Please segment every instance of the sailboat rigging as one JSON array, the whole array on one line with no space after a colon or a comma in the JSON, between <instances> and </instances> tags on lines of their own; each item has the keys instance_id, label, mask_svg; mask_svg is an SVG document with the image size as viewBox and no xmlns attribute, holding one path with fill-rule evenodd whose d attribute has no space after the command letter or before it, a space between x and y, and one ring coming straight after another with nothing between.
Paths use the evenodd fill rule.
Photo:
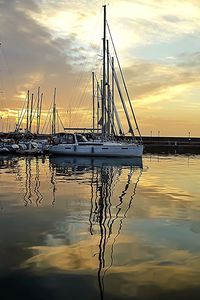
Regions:
<instances>
[{"instance_id":1,"label":"sailboat rigging","mask_svg":"<svg viewBox=\"0 0 200 300\"><path fill-rule=\"evenodd\" d=\"M97 156L122 157L141 157L143 153L143 147L142 140L138 124L134 112L125 81L114 44L110 29L107 21L106 6L104 4L103 9L103 78L99 82L93 71L92 76L93 98L92 123L92 132L97 138L92 141L88 141L85 136L80 135L82 134L63 133L53 137L52 144L49 149L50 153L55 154L74 155ZM131 135L131 142L120 142L115 139L116 135L124 136L124 133L117 108L115 102L115 88L117 90L128 125L128 131ZM107 38L107 31L108 31L114 51L118 67L119 67L121 78L125 92L126 98L124 97L118 76L115 70L114 61L114 57L111 57L109 47L109 41ZM95 91L96 89L97 107L97 128L95 128ZM131 111L132 121L129 113L129 109ZM134 122L136 127L134 130L133 126ZM130 106L128 111L127 102ZM139 139L139 141L136 137L135 131Z\"/></svg>"}]
</instances>

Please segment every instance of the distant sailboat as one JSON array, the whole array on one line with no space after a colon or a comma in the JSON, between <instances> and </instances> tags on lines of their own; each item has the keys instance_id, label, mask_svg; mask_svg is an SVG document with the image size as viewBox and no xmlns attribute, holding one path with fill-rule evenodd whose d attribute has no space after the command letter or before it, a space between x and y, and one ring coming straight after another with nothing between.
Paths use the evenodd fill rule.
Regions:
<instances>
[{"instance_id":1,"label":"distant sailboat","mask_svg":"<svg viewBox=\"0 0 200 300\"><path fill-rule=\"evenodd\" d=\"M97 94L100 95L97 100L98 113L97 122L97 133L101 132L100 139L91 141L88 141L85 136L75 133L63 133L59 134L52 139L52 144L49 148L49 152L53 154L70 155L114 157L141 157L143 153L143 146L141 136L137 122L130 99L127 88L119 61L108 24L106 18L106 4L103 7L104 12L103 33L103 78L101 81L101 86L97 81ZM125 115L128 125L128 131L132 136L132 141L129 143L116 141L115 137L118 131L119 135L123 136L124 134L114 100L114 84L115 84L118 92ZM120 71L120 73L133 120L137 129L133 129L132 121L129 115L126 103L124 99L114 67L114 58L110 58L109 43L106 36L107 30L108 30ZM94 118L94 83L95 77L93 72L93 133L95 133ZM109 79L110 69L112 73L112 84L110 84ZM137 131L139 138L139 142L135 136L135 130ZM101 104L98 103L101 96ZM101 107L101 113L99 112Z\"/></svg>"}]
</instances>

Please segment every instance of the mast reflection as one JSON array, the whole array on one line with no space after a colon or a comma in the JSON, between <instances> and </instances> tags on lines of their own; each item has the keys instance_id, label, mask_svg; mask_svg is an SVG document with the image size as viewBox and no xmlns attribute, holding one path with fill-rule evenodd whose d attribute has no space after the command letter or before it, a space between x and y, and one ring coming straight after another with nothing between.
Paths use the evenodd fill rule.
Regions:
<instances>
[{"instance_id":1,"label":"mast reflection","mask_svg":"<svg viewBox=\"0 0 200 300\"><path fill-rule=\"evenodd\" d=\"M63 181L64 180L68 182L73 179L89 186L91 190L89 221L89 231L92 236L99 236L98 251L94 256L98 255L98 263L97 274L100 298L104 300L104 283L106 274L112 266L114 262L114 247L123 227L123 223L127 216L133 202L138 184L142 175L142 159L135 158L127 159L119 158L115 159L103 158L61 157L52 157L50 159L50 167L55 171L54 176ZM110 257L108 264L105 257ZM106 252L111 253L106 256Z\"/></svg>"},{"instance_id":2,"label":"mast reflection","mask_svg":"<svg viewBox=\"0 0 200 300\"><path fill-rule=\"evenodd\" d=\"M112 212L113 205L112 202L112 195L114 191L119 180L123 170L123 166L118 166L109 168L109 166L104 166L99 170L100 174L98 184L98 200L96 200L98 208L94 211L92 211L93 207L91 205L91 211L90 215L94 215L93 219L97 223L93 222L91 227L98 225L100 230L99 251L99 256L98 281L100 293L100 298L104 300L104 281L106 273L111 267L113 264L114 260L113 256L114 252L114 246L119 235L121 231L124 219L125 219L130 208L135 195L137 186L139 181L142 174L142 169L140 169L139 175L138 175L128 204L124 203L125 202L125 198L130 188L132 183L132 179L135 169L134 165L130 165L129 168L127 179L124 184L124 187L122 191L118 196L118 202L116 206L115 205L116 213ZM114 236L113 241L111 245L110 258L110 264L106 267L105 257L106 247L108 243L109 239L111 239L112 233ZM113 233L114 223L118 221L118 223L115 230L116 234ZM123 203L126 207L122 214L122 209Z\"/></svg>"},{"instance_id":3,"label":"mast reflection","mask_svg":"<svg viewBox=\"0 0 200 300\"><path fill-rule=\"evenodd\" d=\"M37 206L41 205L44 197L43 196L40 190L41 186L40 179L40 167L41 162L39 158L37 157L28 157L24 158L24 164L25 164L24 168L25 174L21 176L23 178L24 176L25 180L25 185L24 183L25 190L23 199L24 201L24 205L26 206L30 205L34 203ZM23 165L20 171L22 174L23 172Z\"/></svg>"},{"instance_id":4,"label":"mast reflection","mask_svg":"<svg viewBox=\"0 0 200 300\"><path fill-rule=\"evenodd\" d=\"M36 159L36 165L35 169L36 167L35 178L35 189L34 189L36 197L36 205L38 206L42 203L43 197L42 193L40 191L40 171L39 160L37 156Z\"/></svg>"},{"instance_id":5,"label":"mast reflection","mask_svg":"<svg viewBox=\"0 0 200 300\"><path fill-rule=\"evenodd\" d=\"M9 173L15 174L16 178L16 179L20 184L23 196L22 196L24 203L25 206L35 203L38 206L42 203L43 197L42 193L40 191L40 177L41 159L37 157L30 157L6 156L2 156L1 154L0 159L0 172L2 168L3 169L6 169L8 174Z\"/></svg>"},{"instance_id":6,"label":"mast reflection","mask_svg":"<svg viewBox=\"0 0 200 300\"><path fill-rule=\"evenodd\" d=\"M51 175L50 180L52 188L52 196L53 200L52 201L52 205L54 206L56 202L56 170L55 166L50 164L49 168L50 170Z\"/></svg>"}]
</instances>

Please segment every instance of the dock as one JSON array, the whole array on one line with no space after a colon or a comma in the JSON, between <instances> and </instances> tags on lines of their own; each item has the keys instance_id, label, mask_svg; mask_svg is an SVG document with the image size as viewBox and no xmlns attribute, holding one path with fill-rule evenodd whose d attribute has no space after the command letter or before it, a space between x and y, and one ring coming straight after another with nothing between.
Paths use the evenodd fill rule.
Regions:
<instances>
[{"instance_id":1,"label":"dock","mask_svg":"<svg viewBox=\"0 0 200 300\"><path fill-rule=\"evenodd\" d=\"M143 136L142 138L144 146L144 153L153 153L180 154L200 154L200 138L196 137L159 137Z\"/></svg>"},{"instance_id":2,"label":"dock","mask_svg":"<svg viewBox=\"0 0 200 300\"><path fill-rule=\"evenodd\" d=\"M174 137L166 136L168 137L152 136L142 136L142 140L144 145L144 153L160 154L164 153L165 154L200 154L200 137ZM122 139L128 141L132 138L131 137L127 136L126 136ZM123 137L117 137L120 141ZM139 137L136 137L137 140L139 140Z\"/></svg>"}]
</instances>

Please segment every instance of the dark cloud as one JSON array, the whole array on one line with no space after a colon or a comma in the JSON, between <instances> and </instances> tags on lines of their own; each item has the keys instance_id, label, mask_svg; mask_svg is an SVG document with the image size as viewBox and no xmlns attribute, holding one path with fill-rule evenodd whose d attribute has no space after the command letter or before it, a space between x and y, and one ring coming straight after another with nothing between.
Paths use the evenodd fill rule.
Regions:
<instances>
[{"instance_id":1,"label":"dark cloud","mask_svg":"<svg viewBox=\"0 0 200 300\"><path fill-rule=\"evenodd\" d=\"M19 107L21 104L11 100L16 97L15 92L16 89L18 93L26 92L28 88L33 88L39 85L44 86L45 89L52 90L56 86L66 95L71 85L71 81L73 78L73 74L71 64L71 50L74 38L73 34L65 38L53 38L50 32L45 28L35 22L26 12L29 11L40 13L40 9L36 1L27 0L15 1L9 0L11 1L1 1L0 5L1 35L0 39L2 44L1 49L3 54L1 58L4 62L4 68L3 68L0 76L4 76L5 85L4 88L7 94L7 99L12 106ZM51 97L50 96L47 91L47 97ZM17 87L13 88L13 83ZM80 50L77 48L76 53ZM5 75L7 76L5 81Z\"/></svg>"}]
</instances>

